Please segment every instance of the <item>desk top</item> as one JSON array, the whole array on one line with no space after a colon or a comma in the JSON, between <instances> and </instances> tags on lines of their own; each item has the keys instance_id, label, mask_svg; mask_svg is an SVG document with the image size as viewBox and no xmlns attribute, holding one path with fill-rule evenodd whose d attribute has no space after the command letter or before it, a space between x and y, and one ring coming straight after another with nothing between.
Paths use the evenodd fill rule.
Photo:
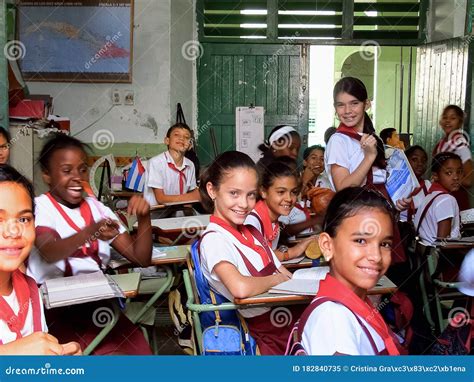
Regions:
<instances>
[{"instance_id":1,"label":"desk top","mask_svg":"<svg viewBox=\"0 0 474 382\"><path fill-rule=\"evenodd\" d=\"M176 264L185 263L187 255L190 250L190 245L179 245L177 246L168 246L164 247L158 246L154 246L153 249L151 264L154 265L159 265ZM110 261L108 265L110 268L115 269L123 267L128 268L133 264L129 260L119 254L115 251L113 251L112 259Z\"/></svg>"},{"instance_id":2,"label":"desk top","mask_svg":"<svg viewBox=\"0 0 474 382\"><path fill-rule=\"evenodd\" d=\"M295 303L310 302L314 297L314 295L303 295L281 294L271 293L271 294L267 292L259 295L242 299L234 299L234 303L238 305L272 304L273 303ZM368 295L379 295L383 294L392 293L397 289L396 285L386 276L382 276L376 286L368 291Z\"/></svg>"},{"instance_id":3,"label":"desk top","mask_svg":"<svg viewBox=\"0 0 474 382\"><path fill-rule=\"evenodd\" d=\"M141 279L141 275L138 271L133 273L119 274L115 275L111 275L111 277L117 284L123 292L126 297L136 297L138 293L139 286Z\"/></svg>"},{"instance_id":4,"label":"desk top","mask_svg":"<svg viewBox=\"0 0 474 382\"><path fill-rule=\"evenodd\" d=\"M187 230L204 230L209 223L211 215L197 215L193 216L187 216L170 218L160 219L151 219L151 225L160 229L167 232L183 232Z\"/></svg>"}]
</instances>

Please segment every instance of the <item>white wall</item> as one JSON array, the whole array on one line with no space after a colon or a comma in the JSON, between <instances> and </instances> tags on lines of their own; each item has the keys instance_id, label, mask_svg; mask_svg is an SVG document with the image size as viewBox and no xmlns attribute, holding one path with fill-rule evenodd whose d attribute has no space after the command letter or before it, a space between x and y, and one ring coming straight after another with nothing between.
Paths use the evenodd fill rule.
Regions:
<instances>
[{"instance_id":1,"label":"white wall","mask_svg":"<svg viewBox=\"0 0 474 382\"><path fill-rule=\"evenodd\" d=\"M175 117L175 104L179 99L183 104L188 122L192 123L192 106L193 70L193 63L182 58L181 53L182 41L192 40L194 21L194 13L192 7L192 0L135 0L134 15L133 79L131 84L69 83L56 83L28 82L31 94L49 94L53 96L55 114L67 116L71 119L71 133L86 142L93 142L94 133L102 129L111 130L115 143L162 143L164 135ZM130 89L135 93L135 106L112 105L111 95L114 88L123 91Z\"/></svg>"},{"instance_id":2,"label":"white wall","mask_svg":"<svg viewBox=\"0 0 474 382\"><path fill-rule=\"evenodd\" d=\"M427 16L427 41L432 42L445 40L462 36L465 34L466 14L468 0L430 0Z\"/></svg>"}]
</instances>

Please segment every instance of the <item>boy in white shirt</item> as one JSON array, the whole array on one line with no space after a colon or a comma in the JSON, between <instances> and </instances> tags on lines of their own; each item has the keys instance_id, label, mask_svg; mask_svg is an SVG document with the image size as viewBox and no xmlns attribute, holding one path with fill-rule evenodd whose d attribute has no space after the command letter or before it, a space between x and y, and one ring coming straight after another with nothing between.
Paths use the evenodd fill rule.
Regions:
<instances>
[{"instance_id":1,"label":"boy in white shirt","mask_svg":"<svg viewBox=\"0 0 474 382\"><path fill-rule=\"evenodd\" d=\"M185 154L191 145L191 129L185 124L181 123L177 123L168 130L164 143L168 146L168 151L156 156L149 160L145 176L145 183L144 198L152 206L157 204L194 201L200 199L198 190L196 186L195 170L194 165L189 159L185 158Z\"/></svg>"}]
</instances>

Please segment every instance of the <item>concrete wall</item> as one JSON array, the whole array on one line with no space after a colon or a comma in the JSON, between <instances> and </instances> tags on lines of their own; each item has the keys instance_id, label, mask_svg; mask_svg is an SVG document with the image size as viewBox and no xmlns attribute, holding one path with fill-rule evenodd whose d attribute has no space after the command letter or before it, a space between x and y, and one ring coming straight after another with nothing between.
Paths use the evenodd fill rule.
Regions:
<instances>
[{"instance_id":1,"label":"concrete wall","mask_svg":"<svg viewBox=\"0 0 474 382\"><path fill-rule=\"evenodd\" d=\"M134 21L133 79L131 84L95 83L64 83L32 82L28 83L31 94L49 94L53 96L55 114L66 116L71 119L71 134L86 142L97 143L101 138L103 143L93 145L100 155L99 147L105 147L104 153L112 152L119 155L127 155L122 151L128 145L112 145L117 144L129 143L127 151L140 151L140 147L149 154L149 146L141 146L136 144L155 144L162 143L166 132L170 125L174 123L176 102L182 102L188 124L192 125L194 112L193 107L193 62L183 58L181 51L183 43L193 39L194 23L193 0L135 0ZM112 92L116 89L122 92L130 89L134 91L135 101L134 106L112 105ZM120 152L114 152L120 148Z\"/></svg>"}]
</instances>

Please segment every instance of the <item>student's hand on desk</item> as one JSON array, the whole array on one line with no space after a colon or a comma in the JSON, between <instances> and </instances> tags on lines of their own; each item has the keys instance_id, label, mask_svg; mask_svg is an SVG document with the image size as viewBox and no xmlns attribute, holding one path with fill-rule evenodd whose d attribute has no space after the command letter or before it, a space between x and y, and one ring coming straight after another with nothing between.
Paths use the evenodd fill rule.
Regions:
<instances>
[{"instance_id":1,"label":"student's hand on desk","mask_svg":"<svg viewBox=\"0 0 474 382\"><path fill-rule=\"evenodd\" d=\"M403 211L409 208L412 200L412 198L403 198L396 201L396 206L397 210L402 211Z\"/></svg>"},{"instance_id":2,"label":"student's hand on desk","mask_svg":"<svg viewBox=\"0 0 474 382\"><path fill-rule=\"evenodd\" d=\"M63 355L63 346L59 344L57 339L53 336L47 333L41 332L36 332L27 336L4 345L0 345L0 354L11 355Z\"/></svg>"},{"instance_id":3,"label":"student's hand on desk","mask_svg":"<svg viewBox=\"0 0 474 382\"><path fill-rule=\"evenodd\" d=\"M75 342L70 342L68 343L59 345L63 347L63 355L82 355L82 351L80 346L79 343Z\"/></svg>"},{"instance_id":4,"label":"student's hand on desk","mask_svg":"<svg viewBox=\"0 0 474 382\"><path fill-rule=\"evenodd\" d=\"M291 273L285 270L286 272L278 270L277 271L274 275L276 277L276 281L278 285L279 284L289 280L292 276Z\"/></svg>"},{"instance_id":5,"label":"student's hand on desk","mask_svg":"<svg viewBox=\"0 0 474 382\"><path fill-rule=\"evenodd\" d=\"M119 223L111 219L103 219L98 222L90 226L89 227L90 240L94 240L98 239L106 241L111 240L119 234Z\"/></svg>"},{"instance_id":6,"label":"student's hand on desk","mask_svg":"<svg viewBox=\"0 0 474 382\"><path fill-rule=\"evenodd\" d=\"M150 206L148 202L141 196L133 196L129 201L128 205L127 212L130 215L135 215L138 217L148 217L150 213Z\"/></svg>"}]
</instances>

